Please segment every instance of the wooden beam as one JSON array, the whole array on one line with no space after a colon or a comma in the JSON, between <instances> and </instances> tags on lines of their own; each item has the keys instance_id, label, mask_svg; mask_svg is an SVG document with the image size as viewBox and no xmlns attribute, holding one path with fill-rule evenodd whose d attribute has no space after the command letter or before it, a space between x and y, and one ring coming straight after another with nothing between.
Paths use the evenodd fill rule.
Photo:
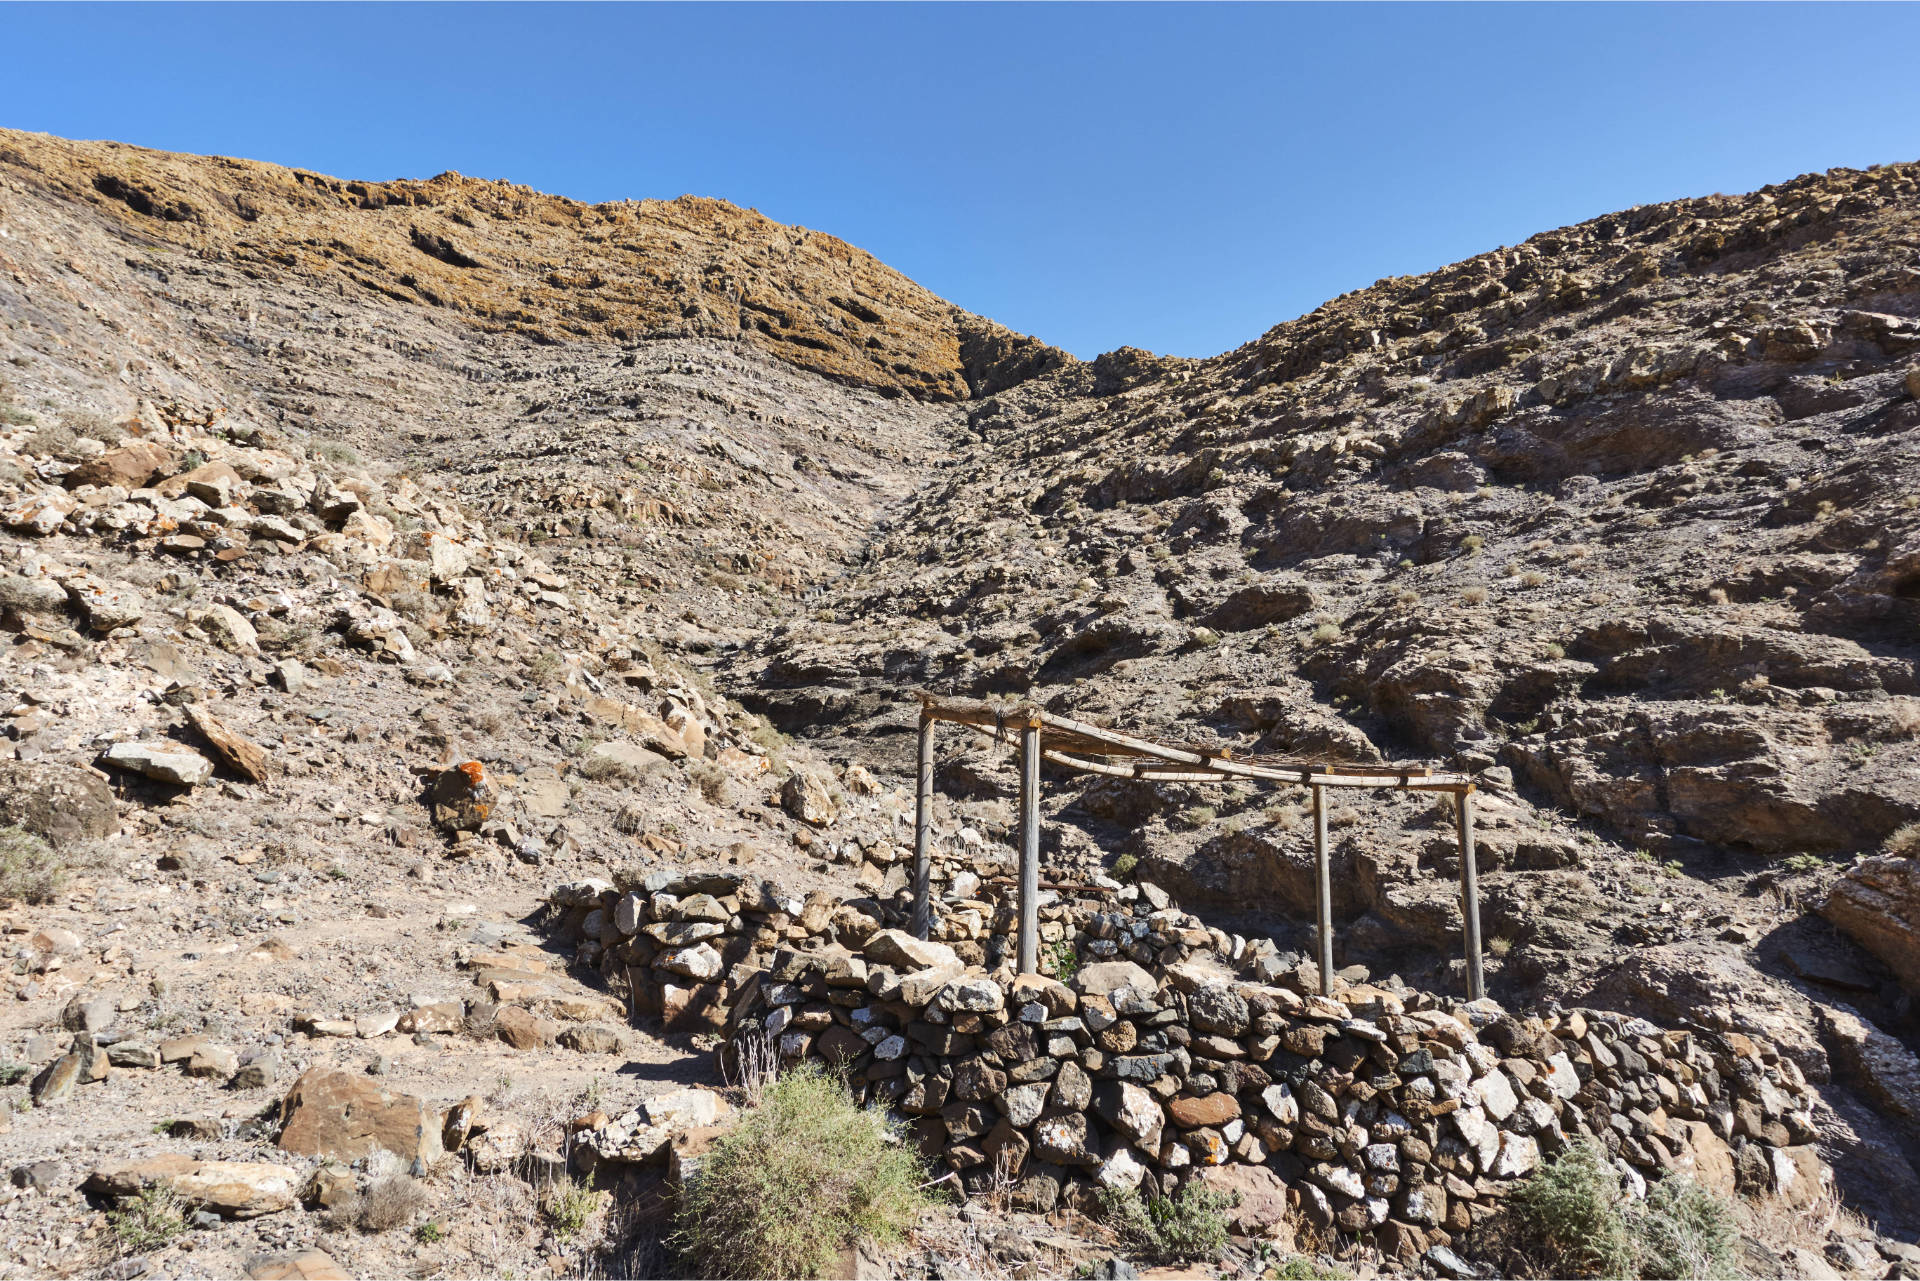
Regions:
<instances>
[{"instance_id":1,"label":"wooden beam","mask_svg":"<svg viewBox=\"0 0 1920 1281\"><path fill-rule=\"evenodd\" d=\"M912 873L913 904L911 930L914 937L921 940L928 939L931 922L930 889L930 829L933 789L935 720L923 714L919 723L918 746L918 767L914 857Z\"/></svg>"},{"instance_id":2,"label":"wooden beam","mask_svg":"<svg viewBox=\"0 0 1920 1281\"><path fill-rule=\"evenodd\" d=\"M1315 786L1390 788L1397 790L1456 791L1472 782L1466 775L1434 771L1430 766L1385 766L1308 763L1266 763L1232 760L1225 752L1209 754L1166 745L1044 711L1037 707L999 708L974 700L942 700L923 695L923 716L965 724L1003 743L1005 731L1039 720L1045 757L1062 766L1087 772L1160 781L1194 782L1241 778ZM1148 767L1086 760L1086 754L1153 759L1190 768L1185 772L1152 773Z\"/></svg>"},{"instance_id":3,"label":"wooden beam","mask_svg":"<svg viewBox=\"0 0 1920 1281\"><path fill-rule=\"evenodd\" d=\"M1229 770L1218 767L1223 763L1211 761L1200 767L1180 770L1163 770L1141 764L1115 764L1078 757L1056 750L1044 750L1045 760L1077 771L1157 782L1231 782L1246 778L1299 785L1423 791L1456 791L1466 783L1463 776L1441 775L1426 777L1411 775L1405 778L1318 773L1315 767L1281 770L1268 767L1251 767L1232 762L1240 768Z\"/></svg>"},{"instance_id":4,"label":"wooden beam","mask_svg":"<svg viewBox=\"0 0 1920 1281\"><path fill-rule=\"evenodd\" d=\"M1467 971L1468 1000L1480 1000L1485 994L1482 954L1478 887L1473 825L1473 788L1469 786L1457 794L1456 811L1460 856L1461 898L1463 917L1463 934Z\"/></svg>"},{"instance_id":5,"label":"wooden beam","mask_svg":"<svg viewBox=\"0 0 1920 1281\"><path fill-rule=\"evenodd\" d=\"M1323 996L1332 996L1333 968L1333 949L1330 858L1328 820L1324 789L1317 785L1311 788L1315 839L1316 894L1317 904L1317 958L1320 991Z\"/></svg>"},{"instance_id":6,"label":"wooden beam","mask_svg":"<svg viewBox=\"0 0 1920 1281\"><path fill-rule=\"evenodd\" d=\"M1020 797L1021 833L1018 939L1018 974L1037 973L1037 921L1039 890L1039 841L1040 725L1035 718L1023 726L1021 750L1022 780Z\"/></svg>"}]
</instances>

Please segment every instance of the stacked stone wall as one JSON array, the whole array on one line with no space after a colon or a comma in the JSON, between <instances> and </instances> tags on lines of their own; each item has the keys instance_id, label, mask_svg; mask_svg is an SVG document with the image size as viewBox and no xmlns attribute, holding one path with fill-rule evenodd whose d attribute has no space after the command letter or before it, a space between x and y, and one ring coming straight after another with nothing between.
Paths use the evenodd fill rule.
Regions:
<instances>
[{"instance_id":1,"label":"stacked stone wall","mask_svg":"<svg viewBox=\"0 0 1920 1281\"><path fill-rule=\"evenodd\" d=\"M1291 1213L1324 1228L1372 1235L1395 1255L1446 1244L1486 1219L1516 1181L1570 1141L1587 1136L1606 1148L1630 1187L1681 1172L1725 1192L1776 1192L1804 1202L1832 1178L1813 1149L1812 1097L1796 1065L1759 1039L1660 1028L1642 1019L1597 1010L1517 1017L1488 1000L1464 1005L1429 993L1351 982L1322 997L1313 972L1271 946L1208 929L1149 886L1117 891L1110 904L1053 904L1050 960L1071 966L1060 978L981 966L1012 922L1005 902L943 912L950 941L920 941L888 923L896 905L795 898L738 876L656 876L624 888L593 880L560 887L552 898L577 946L576 958L626 987L637 1014L719 1034L730 1070L741 1051L830 1064L864 1100L904 1116L920 1149L972 1193L1009 1189L1015 1202L1039 1211L1121 1186L1165 1195L1193 1177L1239 1190L1247 1219Z\"/></svg>"}]
</instances>

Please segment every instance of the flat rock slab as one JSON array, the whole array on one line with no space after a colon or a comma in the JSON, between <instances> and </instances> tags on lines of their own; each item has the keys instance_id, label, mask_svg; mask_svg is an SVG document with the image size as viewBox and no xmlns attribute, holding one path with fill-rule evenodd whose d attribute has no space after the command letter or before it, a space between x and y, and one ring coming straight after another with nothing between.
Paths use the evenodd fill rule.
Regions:
<instances>
[{"instance_id":1,"label":"flat rock slab","mask_svg":"<svg viewBox=\"0 0 1920 1281\"><path fill-rule=\"evenodd\" d=\"M138 1195L145 1187L167 1185L191 1207L211 1211L227 1218L246 1219L293 1208L303 1173L291 1167L259 1162L200 1161L177 1153L102 1165L82 1185L89 1192L116 1199Z\"/></svg>"},{"instance_id":2,"label":"flat rock slab","mask_svg":"<svg viewBox=\"0 0 1920 1281\"><path fill-rule=\"evenodd\" d=\"M294 1253L259 1256L246 1263L246 1274L250 1281L351 1281L351 1275L330 1256L318 1250L307 1250Z\"/></svg>"},{"instance_id":3,"label":"flat rock slab","mask_svg":"<svg viewBox=\"0 0 1920 1281\"><path fill-rule=\"evenodd\" d=\"M194 786L207 780L213 773L214 763L191 749L169 745L122 743L109 748L101 760L109 767L138 774L156 781L181 786Z\"/></svg>"}]
</instances>

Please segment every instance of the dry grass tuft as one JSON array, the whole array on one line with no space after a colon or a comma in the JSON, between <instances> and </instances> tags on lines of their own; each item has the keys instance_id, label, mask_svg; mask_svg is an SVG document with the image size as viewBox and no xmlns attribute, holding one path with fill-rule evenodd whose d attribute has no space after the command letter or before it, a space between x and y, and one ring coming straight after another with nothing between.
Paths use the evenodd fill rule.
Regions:
<instances>
[{"instance_id":1,"label":"dry grass tuft","mask_svg":"<svg viewBox=\"0 0 1920 1281\"><path fill-rule=\"evenodd\" d=\"M20 900L31 905L41 905L51 902L60 888L68 869L65 860L38 836L19 827L0 827L0 898Z\"/></svg>"},{"instance_id":2,"label":"dry grass tuft","mask_svg":"<svg viewBox=\"0 0 1920 1281\"><path fill-rule=\"evenodd\" d=\"M431 1202L424 1183L404 1174L396 1174L377 1179L363 1192L356 1195L340 1208L337 1217L367 1233L380 1233L409 1225Z\"/></svg>"}]
</instances>

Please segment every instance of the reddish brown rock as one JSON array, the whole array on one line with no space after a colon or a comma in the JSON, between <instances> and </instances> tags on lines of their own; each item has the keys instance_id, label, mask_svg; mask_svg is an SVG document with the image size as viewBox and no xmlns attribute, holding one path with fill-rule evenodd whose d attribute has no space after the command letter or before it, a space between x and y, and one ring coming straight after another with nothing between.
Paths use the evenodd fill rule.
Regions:
<instances>
[{"instance_id":1,"label":"reddish brown rock","mask_svg":"<svg viewBox=\"0 0 1920 1281\"><path fill-rule=\"evenodd\" d=\"M185 711L188 720L223 762L243 776L254 782L265 781L268 775L268 760L266 751L256 743L232 730L210 712L197 704L187 704Z\"/></svg>"},{"instance_id":2,"label":"reddish brown rock","mask_svg":"<svg viewBox=\"0 0 1920 1281\"><path fill-rule=\"evenodd\" d=\"M438 1111L416 1097L385 1092L363 1075L331 1069L311 1069L296 1081L281 1107L282 1130L278 1142L282 1149L302 1155L331 1157L351 1161L378 1149L390 1152L408 1161L431 1162L442 1154L443 1119Z\"/></svg>"},{"instance_id":3,"label":"reddish brown rock","mask_svg":"<svg viewBox=\"0 0 1920 1281\"><path fill-rule=\"evenodd\" d=\"M1204 1168L1196 1173L1196 1179L1208 1188L1236 1196L1237 1204L1227 1211L1229 1222L1235 1231L1251 1236L1265 1236L1287 1221L1287 1184L1279 1175L1267 1167L1231 1164Z\"/></svg>"},{"instance_id":4,"label":"reddish brown rock","mask_svg":"<svg viewBox=\"0 0 1920 1281\"><path fill-rule=\"evenodd\" d=\"M102 486L117 485L130 490L145 487L155 476L169 473L176 464L174 456L169 450L153 442L137 441L86 459L63 479L69 490L85 486Z\"/></svg>"},{"instance_id":5,"label":"reddish brown rock","mask_svg":"<svg viewBox=\"0 0 1920 1281\"><path fill-rule=\"evenodd\" d=\"M507 1006L499 1010L495 1020L495 1032L499 1039L519 1050L534 1050L554 1044L559 1028L554 1023L517 1007Z\"/></svg>"},{"instance_id":6,"label":"reddish brown rock","mask_svg":"<svg viewBox=\"0 0 1920 1281\"><path fill-rule=\"evenodd\" d=\"M1176 1125L1184 1129L1222 1125L1241 1116L1241 1110L1236 1097L1223 1091L1203 1096L1179 1096L1166 1103L1166 1111Z\"/></svg>"}]
</instances>

